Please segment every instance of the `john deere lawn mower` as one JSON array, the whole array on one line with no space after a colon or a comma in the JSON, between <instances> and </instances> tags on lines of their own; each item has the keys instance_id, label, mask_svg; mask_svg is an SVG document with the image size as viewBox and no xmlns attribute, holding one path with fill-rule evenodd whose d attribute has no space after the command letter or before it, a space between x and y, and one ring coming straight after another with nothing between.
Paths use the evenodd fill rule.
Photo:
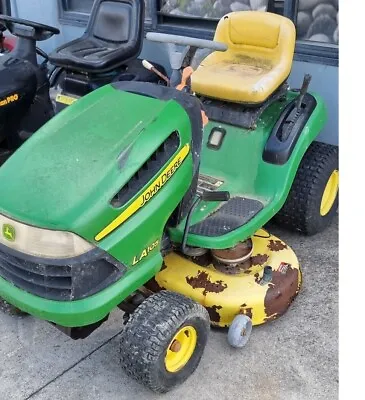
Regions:
<instances>
[{"instance_id":1,"label":"john deere lawn mower","mask_svg":"<svg viewBox=\"0 0 365 400\"><path fill-rule=\"evenodd\" d=\"M46 122L57 113L81 97L102 86L113 81L123 81L127 80L153 82L158 83L160 78L155 74L143 68L141 61L137 59L141 51L143 42L144 0L96 0L94 4L87 29L82 37L65 44L48 55L36 46L36 42L45 40L60 32L57 28L5 15L0 15L0 32L6 28L17 38L16 48L9 54L11 48L5 43L7 54L0 54L0 165L26 140ZM45 60L40 66L37 61L37 54ZM54 67L50 74L48 60ZM0 45L4 42L0 33ZM165 71L159 65L158 70Z\"/></svg>"},{"instance_id":2,"label":"john deere lawn mower","mask_svg":"<svg viewBox=\"0 0 365 400\"><path fill-rule=\"evenodd\" d=\"M274 320L285 313L301 287L301 272L297 258L288 245L261 227L274 217L284 225L307 234L321 232L336 214L338 191L337 148L313 141L326 123L326 111L321 97L307 92L308 76L300 90L289 90L286 81L292 65L296 30L291 21L275 14L256 12L234 12L220 19L213 41L151 33L146 38L167 43L174 71L170 79L170 87L138 82L117 82L95 90L56 116L27 141L0 169L0 295L13 305L34 316L51 322L75 339L85 337L104 322L116 306L124 311L125 328L121 334L122 364L125 372L154 391L165 392L186 379L199 364L207 341L210 325L228 328L228 342L235 347L245 346L253 326ZM197 48L211 49L211 53L192 74L189 64ZM187 46L178 57L176 44Z\"/></svg>"}]
</instances>

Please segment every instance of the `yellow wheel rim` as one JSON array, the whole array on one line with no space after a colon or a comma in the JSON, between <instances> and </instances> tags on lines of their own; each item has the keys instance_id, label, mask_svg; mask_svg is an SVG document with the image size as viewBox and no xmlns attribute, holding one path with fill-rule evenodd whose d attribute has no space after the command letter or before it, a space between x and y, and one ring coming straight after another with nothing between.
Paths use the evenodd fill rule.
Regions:
<instances>
[{"instance_id":1,"label":"yellow wheel rim","mask_svg":"<svg viewBox=\"0 0 365 400\"><path fill-rule=\"evenodd\" d=\"M165 364L166 370L173 373L178 371L184 367L188 362L192 356L194 352L196 346L197 340L197 333L194 327L190 326L183 326L175 335L171 341L168 347L165 358Z\"/></svg>"},{"instance_id":2,"label":"yellow wheel rim","mask_svg":"<svg viewBox=\"0 0 365 400\"><path fill-rule=\"evenodd\" d=\"M338 191L339 185L339 174L338 170L334 170L331 175L327 183L323 194L320 208L320 212L321 216L325 216L331 209L336 199Z\"/></svg>"}]
</instances>

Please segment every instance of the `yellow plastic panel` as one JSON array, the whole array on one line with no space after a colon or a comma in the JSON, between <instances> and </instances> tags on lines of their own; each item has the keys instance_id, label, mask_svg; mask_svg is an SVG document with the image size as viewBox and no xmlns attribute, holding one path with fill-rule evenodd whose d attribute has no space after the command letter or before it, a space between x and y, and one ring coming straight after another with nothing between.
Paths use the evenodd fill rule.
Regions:
<instances>
[{"instance_id":1,"label":"yellow plastic panel","mask_svg":"<svg viewBox=\"0 0 365 400\"><path fill-rule=\"evenodd\" d=\"M229 36L232 43L238 45L246 45L274 49L278 44L280 32L280 21L275 18L271 18L271 14L256 11L255 18L247 18L245 13L233 13L229 18L229 24L224 28L229 29Z\"/></svg>"}]
</instances>

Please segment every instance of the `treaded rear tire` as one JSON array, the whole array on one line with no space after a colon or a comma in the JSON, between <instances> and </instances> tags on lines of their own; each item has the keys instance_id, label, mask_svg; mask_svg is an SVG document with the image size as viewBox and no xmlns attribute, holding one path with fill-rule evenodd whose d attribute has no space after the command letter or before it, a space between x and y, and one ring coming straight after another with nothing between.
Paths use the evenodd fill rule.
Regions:
<instances>
[{"instance_id":1,"label":"treaded rear tire","mask_svg":"<svg viewBox=\"0 0 365 400\"><path fill-rule=\"evenodd\" d=\"M203 354L207 341L210 324L209 316L204 307L189 298L177 293L166 291L161 291L150 296L141 304L131 316L124 329L121 340L121 363L125 373L153 391L160 393L166 392L185 381L194 371L197 367ZM173 373L166 370L165 363L166 352L176 332L183 327L188 325L194 327L197 333L197 343L193 354L184 367Z\"/></svg>"},{"instance_id":2,"label":"treaded rear tire","mask_svg":"<svg viewBox=\"0 0 365 400\"><path fill-rule=\"evenodd\" d=\"M329 178L334 170L338 169L338 147L318 142L313 142L305 154L301 162L287 199L284 205L274 218L275 222L293 231L299 231L309 236L321 232L328 227L335 215L338 208L338 194L329 212L323 216L320 213L321 202L324 191Z\"/></svg>"}]
</instances>

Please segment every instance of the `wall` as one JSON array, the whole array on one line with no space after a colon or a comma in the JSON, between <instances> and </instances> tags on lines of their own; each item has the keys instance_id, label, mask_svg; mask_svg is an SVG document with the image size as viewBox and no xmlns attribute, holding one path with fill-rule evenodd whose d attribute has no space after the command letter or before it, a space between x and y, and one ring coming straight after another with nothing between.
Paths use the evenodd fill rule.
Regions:
<instances>
[{"instance_id":1,"label":"wall","mask_svg":"<svg viewBox=\"0 0 365 400\"><path fill-rule=\"evenodd\" d=\"M310 90L319 93L324 99L328 108L328 122L324 130L319 137L320 140L331 144L338 144L338 67L295 61L293 67L289 82L292 87L300 87L305 72L312 74L312 81ZM40 47L49 52L56 47L81 35L84 29L82 28L69 25L60 25L58 17L59 13L57 0L11 0L13 15L21 18L33 20L56 26L60 26L61 31L60 35L56 36L45 42L40 43ZM168 68L168 61L167 56L161 45L149 43L145 42L141 56L142 57L161 64Z\"/></svg>"}]
</instances>

